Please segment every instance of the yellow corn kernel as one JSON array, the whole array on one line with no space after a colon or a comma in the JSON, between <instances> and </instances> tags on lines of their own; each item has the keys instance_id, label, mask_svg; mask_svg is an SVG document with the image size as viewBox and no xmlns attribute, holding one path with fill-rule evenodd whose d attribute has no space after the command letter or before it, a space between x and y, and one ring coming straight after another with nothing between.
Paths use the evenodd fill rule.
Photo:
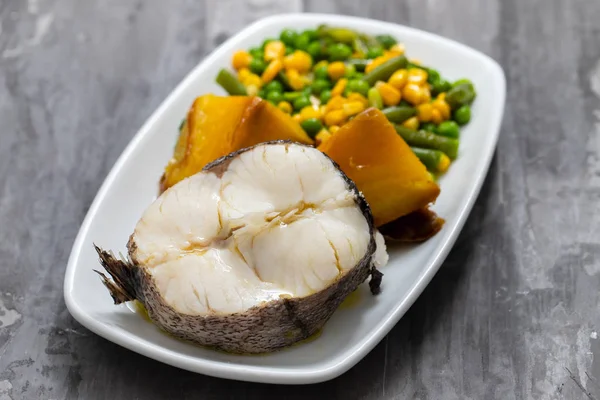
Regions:
<instances>
[{"instance_id":1,"label":"yellow corn kernel","mask_svg":"<svg viewBox=\"0 0 600 400\"><path fill-rule=\"evenodd\" d=\"M416 65L421 65L422 63L420 59L410 59L409 62Z\"/></svg>"},{"instance_id":2,"label":"yellow corn kernel","mask_svg":"<svg viewBox=\"0 0 600 400\"><path fill-rule=\"evenodd\" d=\"M438 162L437 168L440 173L446 172L448 168L450 165L451 161L449 157L445 154L443 152L442 154L439 161Z\"/></svg>"},{"instance_id":3,"label":"yellow corn kernel","mask_svg":"<svg viewBox=\"0 0 600 400\"><path fill-rule=\"evenodd\" d=\"M301 121L312 118L321 119L322 115L321 115L320 111L312 106L307 106L303 108L302 108L299 114L301 118Z\"/></svg>"},{"instance_id":4,"label":"yellow corn kernel","mask_svg":"<svg viewBox=\"0 0 600 400\"><path fill-rule=\"evenodd\" d=\"M408 80L408 71L405 69L400 69L396 71L392 74L392 76L388 79L388 83L397 89L400 90L405 86Z\"/></svg>"},{"instance_id":5,"label":"yellow corn kernel","mask_svg":"<svg viewBox=\"0 0 600 400\"><path fill-rule=\"evenodd\" d=\"M289 102L285 101L280 101L282 102L278 103L278 108L286 113L290 114L292 110L293 109L291 104Z\"/></svg>"},{"instance_id":6,"label":"yellow corn kernel","mask_svg":"<svg viewBox=\"0 0 600 400\"><path fill-rule=\"evenodd\" d=\"M430 122L432 118L432 112L434 108L433 107L431 103L425 103L418 106L417 107L417 118L418 118L420 122Z\"/></svg>"},{"instance_id":7,"label":"yellow corn kernel","mask_svg":"<svg viewBox=\"0 0 600 400\"><path fill-rule=\"evenodd\" d=\"M283 68L283 64L281 60L280 59L276 59L272 61L271 61L263 73L261 77L263 83L267 83L273 80L276 76L282 69Z\"/></svg>"},{"instance_id":8,"label":"yellow corn kernel","mask_svg":"<svg viewBox=\"0 0 600 400\"><path fill-rule=\"evenodd\" d=\"M413 116L402 123L403 126L409 129L416 130L419 128L419 122L418 118Z\"/></svg>"},{"instance_id":9,"label":"yellow corn kernel","mask_svg":"<svg viewBox=\"0 0 600 400\"><path fill-rule=\"evenodd\" d=\"M246 86L246 91L248 95L249 96L253 96L257 95L258 92L260 88L261 87L254 84L251 84Z\"/></svg>"},{"instance_id":10,"label":"yellow corn kernel","mask_svg":"<svg viewBox=\"0 0 600 400\"><path fill-rule=\"evenodd\" d=\"M290 85L294 90L298 90L302 89L305 85L306 82L304 78L300 75L298 71L294 69L289 69L287 72L287 78Z\"/></svg>"},{"instance_id":11,"label":"yellow corn kernel","mask_svg":"<svg viewBox=\"0 0 600 400\"><path fill-rule=\"evenodd\" d=\"M399 103L401 99L401 92L397 89L389 84L382 81L378 81L375 85L381 96L384 104L387 106L395 105Z\"/></svg>"},{"instance_id":12,"label":"yellow corn kernel","mask_svg":"<svg viewBox=\"0 0 600 400\"><path fill-rule=\"evenodd\" d=\"M292 116L292 118L295 122L299 123L302 122L300 114L296 114Z\"/></svg>"},{"instance_id":13,"label":"yellow corn kernel","mask_svg":"<svg viewBox=\"0 0 600 400\"><path fill-rule=\"evenodd\" d=\"M334 96L342 95L346 87L348 81L346 78L342 78L337 81L337 82L331 91L331 95Z\"/></svg>"},{"instance_id":14,"label":"yellow corn kernel","mask_svg":"<svg viewBox=\"0 0 600 400\"><path fill-rule=\"evenodd\" d=\"M439 124L444 121L443 120L442 116L439 110L434 108L432 111L432 122L436 124Z\"/></svg>"},{"instance_id":15,"label":"yellow corn kernel","mask_svg":"<svg viewBox=\"0 0 600 400\"><path fill-rule=\"evenodd\" d=\"M446 92L444 92L440 93L437 97L437 99L441 100L445 100L446 96Z\"/></svg>"},{"instance_id":16,"label":"yellow corn kernel","mask_svg":"<svg viewBox=\"0 0 600 400\"><path fill-rule=\"evenodd\" d=\"M320 130L315 137L316 141L316 146L318 146L326 141L330 138L331 138L331 133L326 129L324 128Z\"/></svg>"},{"instance_id":17,"label":"yellow corn kernel","mask_svg":"<svg viewBox=\"0 0 600 400\"><path fill-rule=\"evenodd\" d=\"M387 50L395 56L401 55L405 53L405 48L404 44L400 43L393 45L389 50Z\"/></svg>"},{"instance_id":18,"label":"yellow corn kernel","mask_svg":"<svg viewBox=\"0 0 600 400\"><path fill-rule=\"evenodd\" d=\"M431 93L429 88L428 85L424 85L426 86L421 86L421 95L420 104L423 103L429 103L431 100Z\"/></svg>"},{"instance_id":19,"label":"yellow corn kernel","mask_svg":"<svg viewBox=\"0 0 600 400\"><path fill-rule=\"evenodd\" d=\"M329 126L336 125L341 125L346 119L346 115L344 111L345 110L339 109L341 110L337 110L331 111L326 114L325 113L324 119L325 125Z\"/></svg>"},{"instance_id":20,"label":"yellow corn kernel","mask_svg":"<svg viewBox=\"0 0 600 400\"><path fill-rule=\"evenodd\" d=\"M340 128L340 127L336 125L331 125L333 126L329 126L329 132L332 134L336 133Z\"/></svg>"},{"instance_id":21,"label":"yellow corn kernel","mask_svg":"<svg viewBox=\"0 0 600 400\"><path fill-rule=\"evenodd\" d=\"M449 105L448 104L444 99L439 99L440 98L437 99L431 103L433 108L437 109L440 113L442 117L444 120L448 120L450 117L451 110Z\"/></svg>"},{"instance_id":22,"label":"yellow corn kernel","mask_svg":"<svg viewBox=\"0 0 600 400\"><path fill-rule=\"evenodd\" d=\"M303 74L309 72L311 68L312 64L312 60L311 56L307 53L300 50L296 50L291 54L285 57L283 62L286 70L293 69L297 70L299 73Z\"/></svg>"},{"instance_id":23,"label":"yellow corn kernel","mask_svg":"<svg viewBox=\"0 0 600 400\"><path fill-rule=\"evenodd\" d=\"M333 62L328 65L328 74L331 79L335 81L342 77L345 73L346 72L346 68L344 63L340 61L335 61L337 62Z\"/></svg>"},{"instance_id":24,"label":"yellow corn kernel","mask_svg":"<svg viewBox=\"0 0 600 400\"><path fill-rule=\"evenodd\" d=\"M408 83L403 87L402 92L402 97L411 104L416 105L421 103L421 88L417 85L413 83Z\"/></svg>"},{"instance_id":25,"label":"yellow corn kernel","mask_svg":"<svg viewBox=\"0 0 600 400\"><path fill-rule=\"evenodd\" d=\"M347 100L343 97L340 95L336 95L338 96L333 96L329 101L326 106L326 113L335 110L342 109L343 105Z\"/></svg>"},{"instance_id":26,"label":"yellow corn kernel","mask_svg":"<svg viewBox=\"0 0 600 400\"><path fill-rule=\"evenodd\" d=\"M239 70L243 68L247 68L252 60L252 56L247 52L242 50L239 50L234 53L232 57L232 65L234 69Z\"/></svg>"},{"instance_id":27,"label":"yellow corn kernel","mask_svg":"<svg viewBox=\"0 0 600 400\"><path fill-rule=\"evenodd\" d=\"M272 41L268 43L265 47L264 52L264 61L270 61L282 58L285 54L285 46L283 42L276 40L277 41Z\"/></svg>"},{"instance_id":28,"label":"yellow corn kernel","mask_svg":"<svg viewBox=\"0 0 600 400\"><path fill-rule=\"evenodd\" d=\"M361 103L366 108L369 104L369 100L359 93L355 92L352 93L347 96L348 101L357 101Z\"/></svg>"},{"instance_id":29,"label":"yellow corn kernel","mask_svg":"<svg viewBox=\"0 0 600 400\"><path fill-rule=\"evenodd\" d=\"M320 105L318 110L319 110L320 115L322 118L325 114L327 110L327 109L326 105Z\"/></svg>"},{"instance_id":30,"label":"yellow corn kernel","mask_svg":"<svg viewBox=\"0 0 600 400\"><path fill-rule=\"evenodd\" d=\"M328 61L326 60L322 60L318 62L313 66L313 70L315 70L323 66L327 67L328 65Z\"/></svg>"},{"instance_id":31,"label":"yellow corn kernel","mask_svg":"<svg viewBox=\"0 0 600 400\"><path fill-rule=\"evenodd\" d=\"M262 86L262 82L261 78L257 75L252 73L250 73L241 81L244 86L256 86L260 88Z\"/></svg>"},{"instance_id":32,"label":"yellow corn kernel","mask_svg":"<svg viewBox=\"0 0 600 400\"><path fill-rule=\"evenodd\" d=\"M241 68L238 72L238 79L242 82L251 74L250 70L247 68Z\"/></svg>"},{"instance_id":33,"label":"yellow corn kernel","mask_svg":"<svg viewBox=\"0 0 600 400\"><path fill-rule=\"evenodd\" d=\"M359 101L350 101L344 104L342 109L347 117L349 117L353 115L355 115L363 111L364 111L365 107L363 103Z\"/></svg>"},{"instance_id":34,"label":"yellow corn kernel","mask_svg":"<svg viewBox=\"0 0 600 400\"><path fill-rule=\"evenodd\" d=\"M426 83L427 81L428 75L426 71L422 69L416 68L410 68L408 71L408 82L414 83L418 85L422 85Z\"/></svg>"},{"instance_id":35,"label":"yellow corn kernel","mask_svg":"<svg viewBox=\"0 0 600 400\"><path fill-rule=\"evenodd\" d=\"M365 73L368 73L391 58L392 57L383 55L375 58L368 64L367 65L365 69Z\"/></svg>"}]
</instances>

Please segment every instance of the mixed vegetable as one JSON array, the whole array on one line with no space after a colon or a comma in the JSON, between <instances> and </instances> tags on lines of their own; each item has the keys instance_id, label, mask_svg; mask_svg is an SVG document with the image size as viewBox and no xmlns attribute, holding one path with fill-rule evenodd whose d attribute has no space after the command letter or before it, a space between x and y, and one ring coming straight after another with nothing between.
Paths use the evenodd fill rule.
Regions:
<instances>
[{"instance_id":1,"label":"mixed vegetable","mask_svg":"<svg viewBox=\"0 0 600 400\"><path fill-rule=\"evenodd\" d=\"M409 60L405 55L404 46L389 35L370 36L348 29L322 25L315 30L296 31L284 29L277 38L266 39L261 46L235 52L231 61L236 74L224 69L218 73L217 82L231 95L254 95L265 99L293 117L310 137L315 138L318 145L330 139L344 124L369 107L379 108L431 173L444 173L458 153L460 126L467 124L471 117L470 105L477 96L473 85L467 78L452 83L442 77L437 70L422 65L416 60Z\"/></svg>"}]
</instances>

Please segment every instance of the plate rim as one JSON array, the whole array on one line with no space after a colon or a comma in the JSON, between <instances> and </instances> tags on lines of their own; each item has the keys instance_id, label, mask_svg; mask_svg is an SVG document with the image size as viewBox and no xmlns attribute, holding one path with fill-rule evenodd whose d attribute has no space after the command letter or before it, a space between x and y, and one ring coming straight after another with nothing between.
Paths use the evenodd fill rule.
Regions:
<instances>
[{"instance_id":1,"label":"plate rim","mask_svg":"<svg viewBox=\"0 0 600 400\"><path fill-rule=\"evenodd\" d=\"M196 65L167 96L138 130L116 161L97 192L80 227L72 247L65 273L63 293L67 308L72 316L85 327L96 334L123 347L166 364L194 372L221 378L267 383L290 384L306 384L323 382L338 377L355 365L371 351L397 323L421 294L437 272L453 247L467 219L478 196L492 161L499 137L505 105L506 91L506 79L502 67L485 53L446 37L404 25L368 18L318 13L287 13L265 17L249 25L223 43ZM336 23L375 23L392 28L400 28L442 44L457 47L478 57L490 70L499 84L499 98L489 123L489 135L493 135L491 146L485 147L482 157L486 158L483 168L477 170L474 177L475 183L457 210L456 224L448 235L448 239L440 244L440 248L424 266L424 270L401 301L397 302L365 340L360 341L354 352L348 352L335 364L309 370L280 369L264 366L236 365L179 354L161 346L148 343L135 337L112 332L96 321L81 307L71 294L78 263L86 236L102 202L106 197L115 179L122 171L125 163L139 144L147 137L152 127L168 107L193 80L196 71L204 65L212 63L224 53L227 44L282 19L302 19L308 21L328 21Z\"/></svg>"}]
</instances>

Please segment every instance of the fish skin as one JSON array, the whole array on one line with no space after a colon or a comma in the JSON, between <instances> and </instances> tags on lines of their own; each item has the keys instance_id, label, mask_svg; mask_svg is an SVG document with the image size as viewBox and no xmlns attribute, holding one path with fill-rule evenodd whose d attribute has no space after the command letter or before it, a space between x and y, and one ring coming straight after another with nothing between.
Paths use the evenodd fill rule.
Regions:
<instances>
[{"instance_id":1,"label":"fish skin","mask_svg":"<svg viewBox=\"0 0 600 400\"><path fill-rule=\"evenodd\" d=\"M132 235L128 243L129 261L120 260L112 254L95 246L102 265L112 278L112 282L103 273L98 272L116 304L137 299L144 305L150 318L154 323L174 337L197 344L233 353L265 353L280 349L311 336L323 327L344 299L372 275L370 284L373 295L378 293L382 274L373 267L373 258L376 248L374 223L368 204L353 182L341 171L336 163L325 155L335 166L344 180L348 190L355 195L355 200L367 221L370 237L367 251L357 265L324 289L305 297L284 297L255 306L242 312L225 314L193 315L178 312L164 300L153 277L135 259L136 244ZM266 145L305 146L287 141L273 141L259 144L224 156L207 165L202 171L222 174L233 158L244 152Z\"/></svg>"}]
</instances>

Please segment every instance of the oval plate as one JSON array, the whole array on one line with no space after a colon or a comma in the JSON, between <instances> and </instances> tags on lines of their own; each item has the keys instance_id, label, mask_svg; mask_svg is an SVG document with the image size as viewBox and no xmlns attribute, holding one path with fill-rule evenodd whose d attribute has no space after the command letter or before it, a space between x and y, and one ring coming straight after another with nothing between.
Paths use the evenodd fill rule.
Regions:
<instances>
[{"instance_id":1,"label":"oval plate","mask_svg":"<svg viewBox=\"0 0 600 400\"><path fill-rule=\"evenodd\" d=\"M361 360L394 326L425 288L441 265L455 241L471 209L486 175L497 142L505 101L505 78L501 67L488 56L456 42L419 30L380 21L350 17L314 14L288 14L266 18L251 25L224 43L194 69L157 109L136 135L115 164L95 198L77 236L67 266L64 287L66 305L74 318L93 332L129 349L159 361L194 372L230 379L285 384L303 384L320 382L337 377ZM92 269L100 267L92 243L125 253L125 244L142 212L156 198L159 179L174 147L179 124L195 97L206 93L225 94L213 81L220 67L229 67L231 54L236 50L258 45L267 37L277 36L283 28L306 29L323 23L346 27L373 34L391 34L406 45L407 54L438 70L451 80L468 76L474 83L479 94L473 106L473 119L462 131L460 155L440 182L442 190L434 210L448 222L436 236L422 244L390 249L390 263L381 270L385 273L381 295L373 297L363 285L350 306L340 308L328 322L318 338L275 353L258 356L231 355L192 345L172 338L126 306L114 306L108 292Z\"/></svg>"}]
</instances>

